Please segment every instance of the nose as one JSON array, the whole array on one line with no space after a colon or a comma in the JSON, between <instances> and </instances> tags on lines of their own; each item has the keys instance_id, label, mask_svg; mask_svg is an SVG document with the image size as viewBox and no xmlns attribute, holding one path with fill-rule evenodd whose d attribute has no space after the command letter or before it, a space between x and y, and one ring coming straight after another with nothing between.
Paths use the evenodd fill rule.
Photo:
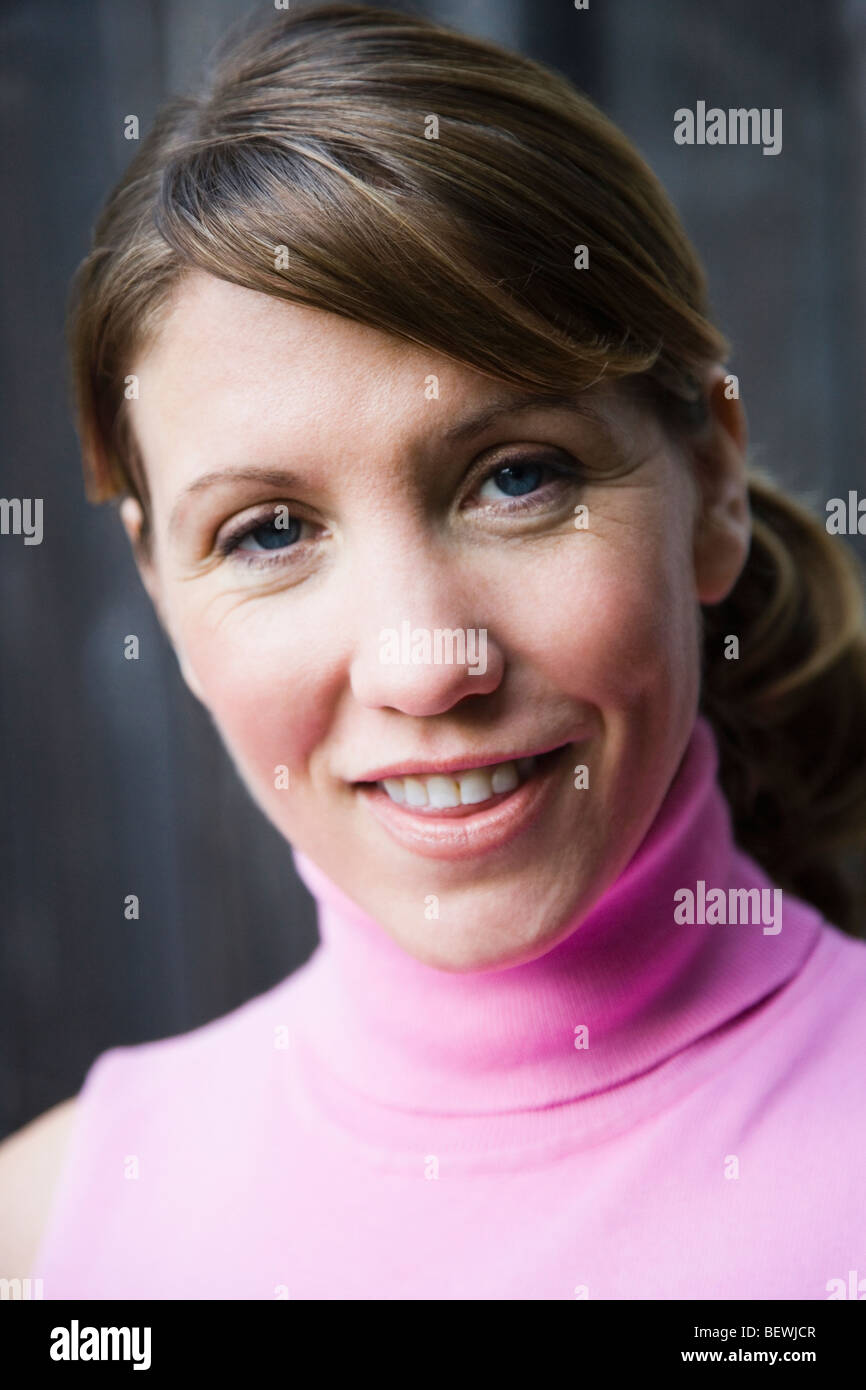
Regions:
<instances>
[{"instance_id":1,"label":"nose","mask_svg":"<svg viewBox=\"0 0 866 1390\"><path fill-rule=\"evenodd\" d=\"M504 660L501 648L486 625L482 605L470 598L471 586L451 556L437 556L420 544L401 562L382 565L381 550L375 557L375 576L354 591L360 634L351 663L350 682L355 700L369 708L391 708L415 717L443 714L468 696L489 694L498 688L504 674Z\"/></svg>"}]
</instances>

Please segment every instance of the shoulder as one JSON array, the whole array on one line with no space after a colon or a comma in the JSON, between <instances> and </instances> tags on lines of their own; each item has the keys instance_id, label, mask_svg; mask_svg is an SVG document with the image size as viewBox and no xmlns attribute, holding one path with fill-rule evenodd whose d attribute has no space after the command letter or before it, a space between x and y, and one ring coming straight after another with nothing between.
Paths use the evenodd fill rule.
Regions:
<instances>
[{"instance_id":1,"label":"shoulder","mask_svg":"<svg viewBox=\"0 0 866 1390\"><path fill-rule=\"evenodd\" d=\"M866 985L866 939L849 935L836 926L826 921L822 921L818 947L813 954L811 963L814 975L821 983L821 989L816 1001L823 1006L822 1012L844 1027L866 1028L866 1012L862 1007Z\"/></svg>"},{"instance_id":2,"label":"shoulder","mask_svg":"<svg viewBox=\"0 0 866 1390\"><path fill-rule=\"evenodd\" d=\"M78 1097L74 1096L52 1107L0 1143L0 1278L23 1278L28 1276L45 1227L70 1143L78 1108Z\"/></svg>"},{"instance_id":3,"label":"shoulder","mask_svg":"<svg viewBox=\"0 0 866 1390\"><path fill-rule=\"evenodd\" d=\"M126 1125L166 1126L180 1133L188 1116L191 1123L205 1110L236 1116L237 1106L224 1106L227 1095L243 1098L248 1094L250 1079L263 1075L262 1057L275 1055L275 1038L287 1024L291 1033L291 999L301 967L294 975L224 1015L184 1033L142 1043L112 1047L95 1056L77 1095L52 1107L0 1143L0 1278L26 1278L56 1209L61 1177L69 1167L79 1166L110 1142L111 1136Z\"/></svg>"},{"instance_id":4,"label":"shoulder","mask_svg":"<svg viewBox=\"0 0 866 1390\"><path fill-rule=\"evenodd\" d=\"M750 1084L763 1097L765 1115L776 1113L773 1107L785 1100L816 1144L837 1142L840 1135L847 1135L846 1146L854 1132L866 1140L866 1070L861 1063L866 1045L866 943L823 921L814 947L797 973L746 1019L742 1036L750 1048Z\"/></svg>"},{"instance_id":5,"label":"shoulder","mask_svg":"<svg viewBox=\"0 0 866 1390\"><path fill-rule=\"evenodd\" d=\"M295 1032L296 996L306 970L303 966L277 984L222 1015L182 1033L131 1045L116 1046L97 1056L81 1093L106 1112L128 1109L133 1103L169 1114L175 1100L191 1104L239 1089L245 1092L252 1077L262 1072L263 1060L285 1045Z\"/></svg>"},{"instance_id":6,"label":"shoulder","mask_svg":"<svg viewBox=\"0 0 866 1390\"><path fill-rule=\"evenodd\" d=\"M850 1071L858 1086L866 1080L866 1074L861 1061L866 1044L866 940L845 934L837 927L827 924L822 939L823 973L816 971L817 976L813 1006L815 1019L822 1039L826 1042L827 1055L832 1056L839 1071Z\"/></svg>"},{"instance_id":7,"label":"shoulder","mask_svg":"<svg viewBox=\"0 0 866 1390\"><path fill-rule=\"evenodd\" d=\"M850 1042L853 1035L866 1040L866 940L846 934L827 920L820 919L820 928L814 945L800 969L788 984L782 987L777 996L778 1009L802 1029L802 1044L816 1057L824 1052L817 1039L823 1039L829 1052L838 1052L841 1047L850 1058Z\"/></svg>"}]
</instances>

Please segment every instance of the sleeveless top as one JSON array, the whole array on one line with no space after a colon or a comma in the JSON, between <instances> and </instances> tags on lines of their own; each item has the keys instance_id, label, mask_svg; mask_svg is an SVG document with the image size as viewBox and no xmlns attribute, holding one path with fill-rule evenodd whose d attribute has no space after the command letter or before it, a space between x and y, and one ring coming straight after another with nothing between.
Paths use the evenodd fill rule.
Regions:
<instances>
[{"instance_id":1,"label":"sleeveless top","mask_svg":"<svg viewBox=\"0 0 866 1390\"><path fill-rule=\"evenodd\" d=\"M295 852L297 869L318 903L321 942L308 962L282 982L227 1015L185 1034L103 1052L86 1074L70 1146L32 1275L43 1279L44 1298L365 1299L818 1299L866 1296L866 944L847 937L797 898L780 892L733 841L711 728L700 718L659 814L627 869L562 942L540 958L512 968L465 973L442 972L411 957L309 860Z\"/></svg>"}]
</instances>

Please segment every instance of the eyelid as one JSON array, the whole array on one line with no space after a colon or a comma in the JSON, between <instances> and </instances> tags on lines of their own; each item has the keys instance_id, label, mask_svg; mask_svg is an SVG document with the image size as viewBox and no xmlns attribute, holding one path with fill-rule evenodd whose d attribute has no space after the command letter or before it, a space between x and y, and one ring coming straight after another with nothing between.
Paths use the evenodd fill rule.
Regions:
<instances>
[{"instance_id":1,"label":"eyelid","mask_svg":"<svg viewBox=\"0 0 866 1390\"><path fill-rule=\"evenodd\" d=\"M482 472L472 481L470 497L496 474L508 468L513 468L533 466L549 470L555 478L540 486L534 493L510 499L503 496L501 508L490 502L481 503L478 509L490 509L513 513L517 511L530 509L540 504L532 502L533 497L538 497L552 480L570 481L576 485L586 480L586 470L575 457L560 452L553 456L547 452L505 455L491 464L487 462Z\"/></svg>"},{"instance_id":2,"label":"eyelid","mask_svg":"<svg viewBox=\"0 0 866 1390\"><path fill-rule=\"evenodd\" d=\"M522 511L540 510L548 501L546 494L553 481L570 481L576 485L586 480L586 469L574 456L552 446L538 446L534 449L517 453L506 452L508 446L503 445L500 457L483 461L471 483L470 498L482 486L499 472L509 468L536 466L546 470L554 476L532 493L511 498L503 496L501 506L491 502L480 502L475 509L513 515ZM320 524L300 514L297 506L284 500L255 504L219 528L213 543L213 550L223 557L238 553L242 541L255 530L273 520L279 509L285 508L287 519L304 525ZM250 557L244 563L270 564L284 562L289 552L301 549L303 538L290 545L269 551L240 552Z\"/></svg>"},{"instance_id":3,"label":"eyelid","mask_svg":"<svg viewBox=\"0 0 866 1390\"><path fill-rule=\"evenodd\" d=\"M288 502L268 502L246 510L238 517L232 519L218 529L214 543L214 549L222 551L232 543L244 539L246 535L273 520L279 510L285 508L288 519L302 522L306 520Z\"/></svg>"}]
</instances>

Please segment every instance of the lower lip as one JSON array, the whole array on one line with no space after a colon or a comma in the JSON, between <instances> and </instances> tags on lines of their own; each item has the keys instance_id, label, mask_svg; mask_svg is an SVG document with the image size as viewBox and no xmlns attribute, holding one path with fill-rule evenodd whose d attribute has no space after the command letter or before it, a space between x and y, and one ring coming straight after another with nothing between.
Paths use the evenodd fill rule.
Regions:
<instances>
[{"instance_id":1,"label":"lower lip","mask_svg":"<svg viewBox=\"0 0 866 1390\"><path fill-rule=\"evenodd\" d=\"M560 778L568 745L557 752L547 764L492 805L479 807L476 812L467 807L464 814L436 815L430 812L413 812L394 802L379 785L359 787L359 794L370 811L400 845L414 852L433 859L458 861L475 857L501 848L529 827L539 816L552 789Z\"/></svg>"}]
</instances>

